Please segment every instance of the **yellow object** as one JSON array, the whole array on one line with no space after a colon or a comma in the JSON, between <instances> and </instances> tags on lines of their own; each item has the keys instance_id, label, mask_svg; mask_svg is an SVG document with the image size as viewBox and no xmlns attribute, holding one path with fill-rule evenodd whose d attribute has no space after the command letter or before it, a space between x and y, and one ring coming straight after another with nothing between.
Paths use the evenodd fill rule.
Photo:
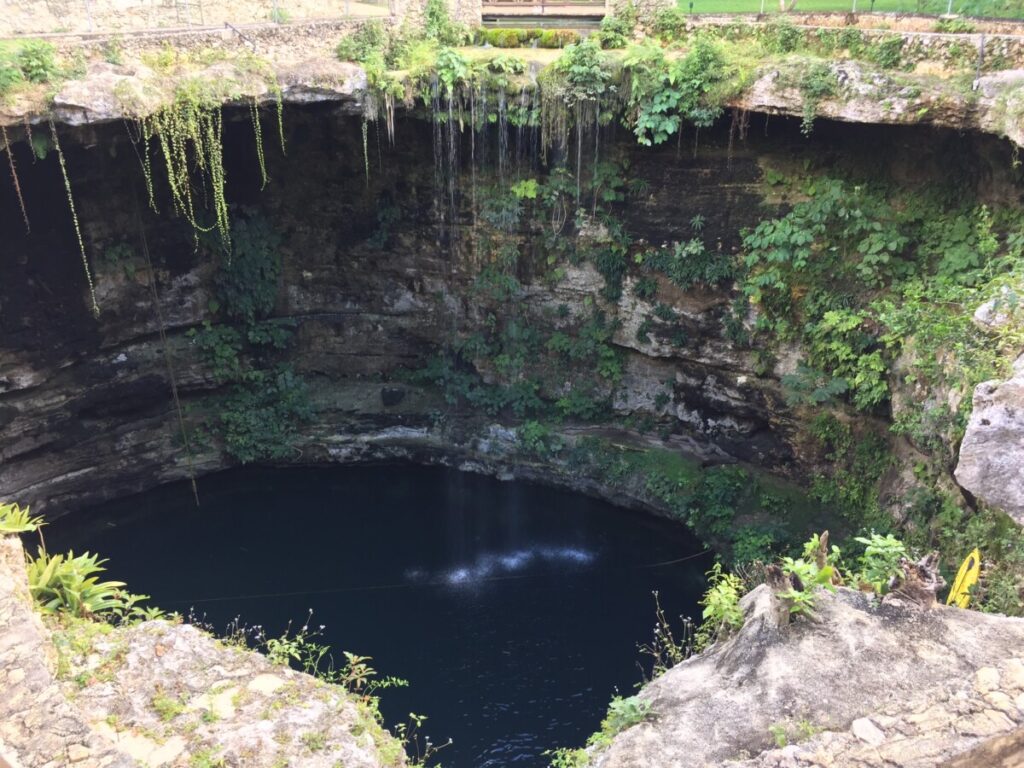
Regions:
<instances>
[{"instance_id":1,"label":"yellow object","mask_svg":"<svg viewBox=\"0 0 1024 768\"><path fill-rule=\"evenodd\" d=\"M976 548L969 554L960 567L947 599L947 605L956 605L961 608L967 608L970 600L970 588L978 582L981 568L981 552Z\"/></svg>"}]
</instances>

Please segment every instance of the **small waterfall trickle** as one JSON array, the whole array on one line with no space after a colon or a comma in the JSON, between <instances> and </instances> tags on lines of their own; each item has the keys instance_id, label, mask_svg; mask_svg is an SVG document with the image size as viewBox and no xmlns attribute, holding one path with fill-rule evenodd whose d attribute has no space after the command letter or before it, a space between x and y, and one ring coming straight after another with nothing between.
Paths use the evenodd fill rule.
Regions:
<instances>
[{"instance_id":1,"label":"small waterfall trickle","mask_svg":"<svg viewBox=\"0 0 1024 768\"><path fill-rule=\"evenodd\" d=\"M456 238L456 195L458 183L459 157L459 150L462 119L461 103L456 111L456 101L454 93L450 91L447 95L447 152L446 181L447 213L449 232L449 244L453 249Z\"/></svg>"},{"instance_id":2,"label":"small waterfall trickle","mask_svg":"<svg viewBox=\"0 0 1024 768\"><path fill-rule=\"evenodd\" d=\"M507 178L509 161L508 130L508 113L507 96L504 91L499 91L498 96L497 128L498 134L498 172L500 185L504 187Z\"/></svg>"},{"instance_id":3,"label":"small waterfall trickle","mask_svg":"<svg viewBox=\"0 0 1024 768\"><path fill-rule=\"evenodd\" d=\"M438 223L438 243L445 242L445 226L440 196L444 186L444 148L440 116L441 112L440 86L436 74L432 79L430 87L432 142L434 173L432 208L435 219Z\"/></svg>"}]
</instances>

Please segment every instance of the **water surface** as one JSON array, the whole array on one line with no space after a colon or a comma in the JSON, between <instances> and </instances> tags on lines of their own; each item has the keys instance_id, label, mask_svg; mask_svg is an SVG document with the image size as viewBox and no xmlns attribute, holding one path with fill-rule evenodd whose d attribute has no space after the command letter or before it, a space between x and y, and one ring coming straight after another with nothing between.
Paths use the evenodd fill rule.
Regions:
<instances>
[{"instance_id":1,"label":"water surface","mask_svg":"<svg viewBox=\"0 0 1024 768\"><path fill-rule=\"evenodd\" d=\"M415 712L429 716L425 729L434 741L455 740L437 758L447 768L535 767L547 765L543 750L580 744L597 726L613 693L632 694L639 679L637 644L650 639L654 619L651 592L658 589L669 613L695 615L708 555L672 563L702 550L680 525L571 493L533 484L505 482L446 469L409 466L372 466L319 469L245 469L199 479L202 508L195 510L187 483L174 484L71 516L47 528L50 550L93 550L110 559L108 577L126 581L132 591L152 595L155 605L185 613L192 608L218 629L237 617L277 635L291 619L303 624L309 608L332 648L372 656L376 670L410 680L410 688L384 692L382 709L390 725Z\"/></svg>"}]
</instances>

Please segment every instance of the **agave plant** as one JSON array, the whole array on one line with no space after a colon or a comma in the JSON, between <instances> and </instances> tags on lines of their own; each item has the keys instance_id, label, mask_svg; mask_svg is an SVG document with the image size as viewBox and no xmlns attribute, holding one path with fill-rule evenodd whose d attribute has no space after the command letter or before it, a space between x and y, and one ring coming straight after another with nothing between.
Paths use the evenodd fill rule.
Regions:
<instances>
[{"instance_id":1,"label":"agave plant","mask_svg":"<svg viewBox=\"0 0 1024 768\"><path fill-rule=\"evenodd\" d=\"M11 534L36 531L43 523L41 517L30 518L29 513L29 507L22 508L16 503L0 503L0 534Z\"/></svg>"},{"instance_id":2,"label":"agave plant","mask_svg":"<svg viewBox=\"0 0 1024 768\"><path fill-rule=\"evenodd\" d=\"M29 559L28 568L29 585L32 596L45 612L52 613L65 612L80 617L86 617L123 611L125 607L124 583L117 581L100 582L95 575L106 570L101 565L107 560L100 560L97 555L86 553L76 557L73 553L49 555L40 547L38 557Z\"/></svg>"}]
</instances>

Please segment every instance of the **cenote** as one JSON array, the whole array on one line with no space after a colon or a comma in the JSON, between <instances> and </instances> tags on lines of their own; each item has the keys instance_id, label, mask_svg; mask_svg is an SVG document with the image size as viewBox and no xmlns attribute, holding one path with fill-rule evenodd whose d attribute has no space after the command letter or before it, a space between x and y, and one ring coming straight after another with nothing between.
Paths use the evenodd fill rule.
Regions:
<instances>
[{"instance_id":1,"label":"cenote","mask_svg":"<svg viewBox=\"0 0 1024 768\"><path fill-rule=\"evenodd\" d=\"M108 573L167 610L194 613L219 630L234 620L263 627L272 635L303 623L308 615L339 658L342 650L369 655L379 673L408 679L410 687L384 691L381 708L389 725L406 720L410 711L428 716L424 731L435 742L454 741L437 756L441 764L455 768L547 765L544 750L581 743L594 730L614 693L630 696L641 679L638 644L650 640L654 619L654 589L670 616L694 615L711 558L681 525L563 490L430 467L387 465L317 469L248 469L225 472L198 480L202 506L196 509L188 483L171 484L58 521L46 531L50 548L97 551L110 559Z\"/></svg>"}]
</instances>

